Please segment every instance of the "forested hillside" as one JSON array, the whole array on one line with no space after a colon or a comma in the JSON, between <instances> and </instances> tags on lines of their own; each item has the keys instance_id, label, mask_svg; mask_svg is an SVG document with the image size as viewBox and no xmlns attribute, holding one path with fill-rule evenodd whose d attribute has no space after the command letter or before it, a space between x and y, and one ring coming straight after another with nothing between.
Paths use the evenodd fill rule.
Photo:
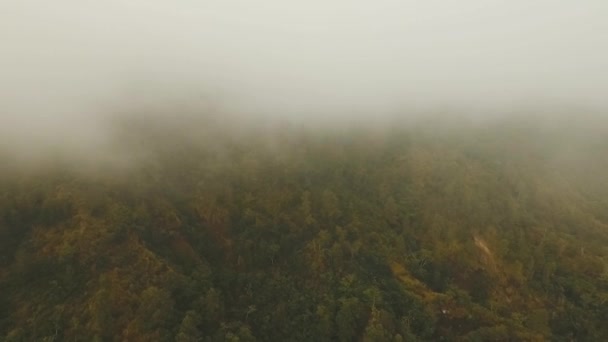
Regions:
<instances>
[{"instance_id":1,"label":"forested hillside","mask_svg":"<svg viewBox=\"0 0 608 342\"><path fill-rule=\"evenodd\" d=\"M218 123L180 125L134 119L113 130L113 150L103 152L106 159L77 161L59 157L23 165L5 156L0 179L0 341L536 341L608 341L608 136L604 122L579 128L571 122L513 118L480 123L434 120L372 128L361 126L316 129L287 124L234 132Z\"/></svg>"}]
</instances>

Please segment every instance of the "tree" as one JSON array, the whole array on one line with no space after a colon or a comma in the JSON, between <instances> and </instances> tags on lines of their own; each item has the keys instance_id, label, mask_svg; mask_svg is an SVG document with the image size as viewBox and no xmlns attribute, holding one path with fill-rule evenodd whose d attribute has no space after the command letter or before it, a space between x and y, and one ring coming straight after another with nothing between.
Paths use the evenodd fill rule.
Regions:
<instances>
[{"instance_id":1,"label":"tree","mask_svg":"<svg viewBox=\"0 0 608 342\"><path fill-rule=\"evenodd\" d=\"M363 313L360 301L356 298L353 297L349 298L344 298L340 300L340 306L336 315L336 324L338 339L341 341L353 341L358 336L362 326Z\"/></svg>"},{"instance_id":2,"label":"tree","mask_svg":"<svg viewBox=\"0 0 608 342\"><path fill-rule=\"evenodd\" d=\"M200 316L195 311L191 310L186 313L181 323L177 335L176 333L175 342L196 342L201 340L202 334L198 327L202 320Z\"/></svg>"},{"instance_id":3,"label":"tree","mask_svg":"<svg viewBox=\"0 0 608 342\"><path fill-rule=\"evenodd\" d=\"M136 312L134 321L131 322L132 332L144 337L164 340L168 338L169 329L168 328L173 316L174 301L168 291L154 286L150 286L141 293L140 300L140 305Z\"/></svg>"}]
</instances>

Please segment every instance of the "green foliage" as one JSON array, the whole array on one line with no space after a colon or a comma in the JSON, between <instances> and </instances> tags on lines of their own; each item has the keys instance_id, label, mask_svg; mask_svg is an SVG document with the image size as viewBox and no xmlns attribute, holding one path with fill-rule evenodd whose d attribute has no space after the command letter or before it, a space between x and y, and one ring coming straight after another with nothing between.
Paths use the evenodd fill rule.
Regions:
<instances>
[{"instance_id":1,"label":"green foliage","mask_svg":"<svg viewBox=\"0 0 608 342\"><path fill-rule=\"evenodd\" d=\"M510 121L498 126L450 128L423 124L377 132L361 131L312 133L289 128L279 134L263 134L236 138L209 133L215 138L197 142L172 136L163 141L161 131L132 131L123 148L136 141L150 147L137 163L125 169L96 173L61 167L0 176L0 341L88 340L111 341L401 341L608 340L608 279L606 265L608 258L608 182L603 172L608 164L606 150L577 141L579 151L590 151L586 158L562 154L563 146L557 129L543 135ZM443 127L441 137L432 130Z\"/></svg>"},{"instance_id":2,"label":"green foliage","mask_svg":"<svg viewBox=\"0 0 608 342\"><path fill-rule=\"evenodd\" d=\"M196 311L191 310L187 312L179 327L178 333L176 334L175 339L176 342L196 342L200 340L203 335L198 327L200 325L201 319L199 315Z\"/></svg>"}]
</instances>

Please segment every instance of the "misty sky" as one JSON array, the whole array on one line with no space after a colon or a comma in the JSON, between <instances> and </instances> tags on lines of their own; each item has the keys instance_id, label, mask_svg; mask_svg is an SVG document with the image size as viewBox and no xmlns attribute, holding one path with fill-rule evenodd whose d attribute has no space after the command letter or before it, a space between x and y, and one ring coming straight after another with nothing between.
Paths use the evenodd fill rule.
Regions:
<instances>
[{"instance_id":1,"label":"misty sky","mask_svg":"<svg viewBox=\"0 0 608 342\"><path fill-rule=\"evenodd\" d=\"M96 119L115 102L153 98L190 101L209 100L230 110L296 117L314 117L359 115L372 117L412 108L478 110L488 112L507 112L512 108L539 105L546 107L566 105L608 110L608 3L604 0L557 1L539 0L463 0L459 1L435 0L322 0L295 1L177 0L2 0L0 7L0 134L14 138L68 140L93 134Z\"/></svg>"}]
</instances>

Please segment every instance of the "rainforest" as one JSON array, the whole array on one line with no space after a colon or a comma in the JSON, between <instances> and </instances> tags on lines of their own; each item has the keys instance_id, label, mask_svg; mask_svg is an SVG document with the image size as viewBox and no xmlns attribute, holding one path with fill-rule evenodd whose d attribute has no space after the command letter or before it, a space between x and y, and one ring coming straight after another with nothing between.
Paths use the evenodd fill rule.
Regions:
<instances>
[{"instance_id":1,"label":"rainforest","mask_svg":"<svg viewBox=\"0 0 608 342\"><path fill-rule=\"evenodd\" d=\"M279 342L544 341L567 342L608 342L608 1L496 0L255 0L79 0L0 0L0 342Z\"/></svg>"},{"instance_id":2,"label":"rainforest","mask_svg":"<svg viewBox=\"0 0 608 342\"><path fill-rule=\"evenodd\" d=\"M72 161L58 157L34 163L19 163L5 155L0 181L0 336L7 341L571 341L599 341L608 339L608 175L608 141L603 120L585 120L582 126L572 121L509 117L487 122L434 119L372 127L368 125L314 129L286 123L238 132L216 120L183 121L135 117L117 122L113 137L115 158L99 161Z\"/></svg>"}]
</instances>

